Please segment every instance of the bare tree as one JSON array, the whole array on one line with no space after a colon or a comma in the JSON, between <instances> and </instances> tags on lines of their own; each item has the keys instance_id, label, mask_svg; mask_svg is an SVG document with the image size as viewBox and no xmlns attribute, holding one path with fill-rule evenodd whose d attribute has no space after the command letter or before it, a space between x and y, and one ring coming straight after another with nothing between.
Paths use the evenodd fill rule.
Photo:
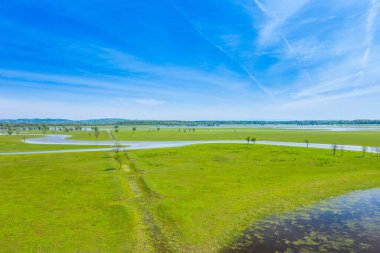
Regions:
<instances>
[{"instance_id":1,"label":"bare tree","mask_svg":"<svg viewBox=\"0 0 380 253\"><path fill-rule=\"evenodd\" d=\"M333 155L336 155L336 152L338 148L338 145L336 144L332 144L331 148L333 152Z\"/></svg>"},{"instance_id":2,"label":"bare tree","mask_svg":"<svg viewBox=\"0 0 380 253\"><path fill-rule=\"evenodd\" d=\"M309 143L310 143L308 139L304 139L306 140L304 141L306 145L307 149L309 147Z\"/></svg>"},{"instance_id":3,"label":"bare tree","mask_svg":"<svg viewBox=\"0 0 380 253\"><path fill-rule=\"evenodd\" d=\"M113 147L113 151L115 154L119 154L122 150L123 146L121 144L117 143L115 143Z\"/></svg>"},{"instance_id":4,"label":"bare tree","mask_svg":"<svg viewBox=\"0 0 380 253\"><path fill-rule=\"evenodd\" d=\"M368 151L368 147L366 146L362 146L363 157L365 157L365 153Z\"/></svg>"}]
</instances>

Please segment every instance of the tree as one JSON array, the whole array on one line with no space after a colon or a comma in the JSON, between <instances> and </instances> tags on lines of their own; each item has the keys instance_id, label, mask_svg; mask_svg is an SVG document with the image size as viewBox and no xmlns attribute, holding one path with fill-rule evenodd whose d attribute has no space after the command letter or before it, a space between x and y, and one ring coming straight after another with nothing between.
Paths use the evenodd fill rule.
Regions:
<instances>
[{"instance_id":1,"label":"tree","mask_svg":"<svg viewBox=\"0 0 380 253\"><path fill-rule=\"evenodd\" d=\"M46 133L49 129L49 127L45 124L43 124L41 128L42 133L45 134L46 134Z\"/></svg>"},{"instance_id":2,"label":"tree","mask_svg":"<svg viewBox=\"0 0 380 253\"><path fill-rule=\"evenodd\" d=\"M341 153L341 157L343 157L344 150L344 146L342 144L340 147Z\"/></svg>"},{"instance_id":3,"label":"tree","mask_svg":"<svg viewBox=\"0 0 380 253\"><path fill-rule=\"evenodd\" d=\"M362 146L363 157L365 157L365 153L367 152L368 148L367 146Z\"/></svg>"},{"instance_id":4,"label":"tree","mask_svg":"<svg viewBox=\"0 0 380 253\"><path fill-rule=\"evenodd\" d=\"M99 128L98 127L94 127L92 128L93 130L96 138L97 140L100 134Z\"/></svg>"},{"instance_id":5,"label":"tree","mask_svg":"<svg viewBox=\"0 0 380 253\"><path fill-rule=\"evenodd\" d=\"M123 146L121 144L117 143L115 144L114 144L113 148L113 152L116 154L120 153L122 150Z\"/></svg>"},{"instance_id":6,"label":"tree","mask_svg":"<svg viewBox=\"0 0 380 253\"><path fill-rule=\"evenodd\" d=\"M252 137L251 140L251 141L254 145L256 142L256 138Z\"/></svg>"},{"instance_id":7,"label":"tree","mask_svg":"<svg viewBox=\"0 0 380 253\"><path fill-rule=\"evenodd\" d=\"M331 148L333 151L333 155L336 155L336 152L338 148L338 145L336 144L332 144Z\"/></svg>"},{"instance_id":8,"label":"tree","mask_svg":"<svg viewBox=\"0 0 380 253\"><path fill-rule=\"evenodd\" d=\"M309 143L310 143L308 139L304 139L306 140L304 141L306 145L307 149L309 147Z\"/></svg>"},{"instance_id":9,"label":"tree","mask_svg":"<svg viewBox=\"0 0 380 253\"><path fill-rule=\"evenodd\" d=\"M135 127L132 128L133 132L134 132L138 129Z\"/></svg>"},{"instance_id":10,"label":"tree","mask_svg":"<svg viewBox=\"0 0 380 253\"><path fill-rule=\"evenodd\" d=\"M123 162L125 159L125 157L122 152L117 152L119 153L115 153L113 157L116 162L117 162L119 166L119 171L122 168Z\"/></svg>"},{"instance_id":11,"label":"tree","mask_svg":"<svg viewBox=\"0 0 380 253\"><path fill-rule=\"evenodd\" d=\"M118 133L119 131L119 126L115 125L114 128L115 133Z\"/></svg>"},{"instance_id":12,"label":"tree","mask_svg":"<svg viewBox=\"0 0 380 253\"><path fill-rule=\"evenodd\" d=\"M113 159L117 162L119 166L119 171L122 167L122 165L126 157L127 156L123 154L122 149L123 151L123 146L121 144L117 143L113 145L113 153L114 151Z\"/></svg>"},{"instance_id":13,"label":"tree","mask_svg":"<svg viewBox=\"0 0 380 253\"><path fill-rule=\"evenodd\" d=\"M246 140L248 144L250 143L251 139L249 136L245 138L247 139Z\"/></svg>"},{"instance_id":14,"label":"tree","mask_svg":"<svg viewBox=\"0 0 380 253\"><path fill-rule=\"evenodd\" d=\"M157 131L160 131L160 127L157 127Z\"/></svg>"},{"instance_id":15,"label":"tree","mask_svg":"<svg viewBox=\"0 0 380 253\"><path fill-rule=\"evenodd\" d=\"M12 135L13 131L12 127L8 127L7 130L8 135Z\"/></svg>"}]
</instances>

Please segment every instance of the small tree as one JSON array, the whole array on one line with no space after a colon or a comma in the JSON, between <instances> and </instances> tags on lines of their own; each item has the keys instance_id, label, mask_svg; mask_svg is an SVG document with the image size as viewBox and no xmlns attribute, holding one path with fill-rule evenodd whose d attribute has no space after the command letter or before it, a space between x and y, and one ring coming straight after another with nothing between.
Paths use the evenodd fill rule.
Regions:
<instances>
[{"instance_id":1,"label":"small tree","mask_svg":"<svg viewBox=\"0 0 380 253\"><path fill-rule=\"evenodd\" d=\"M46 134L49 129L49 127L47 125L43 124L41 128L42 133L45 134Z\"/></svg>"},{"instance_id":2,"label":"small tree","mask_svg":"<svg viewBox=\"0 0 380 253\"><path fill-rule=\"evenodd\" d=\"M119 154L122 150L123 146L118 143L117 143L116 144L115 143L113 147L113 151L115 154Z\"/></svg>"},{"instance_id":3,"label":"small tree","mask_svg":"<svg viewBox=\"0 0 380 253\"><path fill-rule=\"evenodd\" d=\"M254 145L256 142L256 138L252 137L251 140L251 141Z\"/></svg>"},{"instance_id":4,"label":"small tree","mask_svg":"<svg viewBox=\"0 0 380 253\"><path fill-rule=\"evenodd\" d=\"M340 147L341 155L342 158L343 156L344 151L344 147L342 144Z\"/></svg>"},{"instance_id":5,"label":"small tree","mask_svg":"<svg viewBox=\"0 0 380 253\"><path fill-rule=\"evenodd\" d=\"M14 130L10 127L8 127L7 130L8 135L12 135L13 131Z\"/></svg>"},{"instance_id":6,"label":"small tree","mask_svg":"<svg viewBox=\"0 0 380 253\"><path fill-rule=\"evenodd\" d=\"M308 139L304 139L306 140L304 141L306 145L307 148L309 148L309 143L310 143Z\"/></svg>"},{"instance_id":7,"label":"small tree","mask_svg":"<svg viewBox=\"0 0 380 253\"><path fill-rule=\"evenodd\" d=\"M134 132L138 129L136 127L132 127L133 132Z\"/></svg>"},{"instance_id":8,"label":"small tree","mask_svg":"<svg viewBox=\"0 0 380 253\"><path fill-rule=\"evenodd\" d=\"M119 153L115 153L113 157L116 162L117 162L119 166L119 171L122 168L123 162L125 158L125 157L122 152L117 152Z\"/></svg>"},{"instance_id":9,"label":"small tree","mask_svg":"<svg viewBox=\"0 0 380 253\"><path fill-rule=\"evenodd\" d=\"M98 127L94 127L92 128L93 130L96 138L97 140L100 134L99 128Z\"/></svg>"},{"instance_id":10,"label":"small tree","mask_svg":"<svg viewBox=\"0 0 380 253\"><path fill-rule=\"evenodd\" d=\"M115 125L114 128L115 133L118 133L119 131L119 126Z\"/></svg>"},{"instance_id":11,"label":"small tree","mask_svg":"<svg viewBox=\"0 0 380 253\"><path fill-rule=\"evenodd\" d=\"M250 143L251 139L249 136L245 138L247 139L246 140L248 144Z\"/></svg>"},{"instance_id":12,"label":"small tree","mask_svg":"<svg viewBox=\"0 0 380 253\"><path fill-rule=\"evenodd\" d=\"M368 149L368 147L366 146L362 146L362 150L363 156L364 158L366 153Z\"/></svg>"},{"instance_id":13,"label":"small tree","mask_svg":"<svg viewBox=\"0 0 380 253\"><path fill-rule=\"evenodd\" d=\"M333 155L336 155L336 152L338 148L338 145L336 144L332 144L331 148L333 152Z\"/></svg>"},{"instance_id":14,"label":"small tree","mask_svg":"<svg viewBox=\"0 0 380 253\"><path fill-rule=\"evenodd\" d=\"M160 127L157 127L157 131L160 131Z\"/></svg>"}]
</instances>

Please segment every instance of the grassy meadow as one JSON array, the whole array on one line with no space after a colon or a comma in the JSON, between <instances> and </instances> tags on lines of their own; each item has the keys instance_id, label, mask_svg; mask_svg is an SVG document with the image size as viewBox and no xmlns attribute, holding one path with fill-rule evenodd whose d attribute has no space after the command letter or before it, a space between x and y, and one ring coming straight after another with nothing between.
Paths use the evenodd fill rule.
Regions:
<instances>
[{"instance_id":1,"label":"grassy meadow","mask_svg":"<svg viewBox=\"0 0 380 253\"><path fill-rule=\"evenodd\" d=\"M273 129L225 129L195 129L195 131L188 129L184 133L184 129L161 129L142 127L137 127L135 132L130 128L123 128L117 133L111 132L116 140L123 140L138 141L142 140L147 141L174 140L244 140L247 136L254 137L258 140L274 141L304 142L306 138L313 143L322 143L333 144L331 143L357 145L380 146L380 131L332 131L310 130L295 130ZM72 139L85 140L96 140L94 133L84 132L72 132ZM111 136L108 132L102 131L97 139L102 140L110 140Z\"/></svg>"},{"instance_id":2,"label":"grassy meadow","mask_svg":"<svg viewBox=\"0 0 380 253\"><path fill-rule=\"evenodd\" d=\"M246 144L208 144L175 148L129 151L119 171L112 152L100 152L34 155L0 156L0 251L5 252L216 252L235 239L246 228L263 218L291 211L317 203L322 200L356 190L380 187L380 158L368 153L364 158L360 152L345 151L342 156L340 152L335 156L328 150ZM248 135L260 139L258 132L263 139L302 141L308 133L310 141L321 142L336 138L349 144L367 144L378 142L379 132L339 132L259 130L237 132L226 130L183 132L176 130L145 130L133 132L124 130L117 134L118 139L157 139L182 140L187 139L243 139ZM19 136L0 136L1 151L47 150L57 148L62 145L36 145L22 143ZM103 132L98 139L109 138L109 133ZM74 133L76 138L80 138L83 133ZM84 133L83 139L94 137ZM269 133L283 137L277 139Z\"/></svg>"},{"instance_id":3,"label":"grassy meadow","mask_svg":"<svg viewBox=\"0 0 380 253\"><path fill-rule=\"evenodd\" d=\"M262 218L293 210L316 203L321 200L346 193L354 190L371 188L380 186L380 158L374 157L361 157L360 153L352 152L345 152L343 157L331 155L330 150L324 150L237 144L233 145L201 145L170 149L133 151L133 156L139 169L143 171L141 175L152 197L152 202L149 203L150 208L154 207L155 217L162 223L163 229L172 240L174 247L179 248L185 251L206 252L212 252L222 247L238 235L245 228Z\"/></svg>"},{"instance_id":4,"label":"grassy meadow","mask_svg":"<svg viewBox=\"0 0 380 253\"><path fill-rule=\"evenodd\" d=\"M137 224L137 213L127 205L132 197L123 172L113 170L113 162L108 153L96 153L33 155L11 156L0 156L0 252L134 252L137 248L139 238L136 232Z\"/></svg>"}]
</instances>

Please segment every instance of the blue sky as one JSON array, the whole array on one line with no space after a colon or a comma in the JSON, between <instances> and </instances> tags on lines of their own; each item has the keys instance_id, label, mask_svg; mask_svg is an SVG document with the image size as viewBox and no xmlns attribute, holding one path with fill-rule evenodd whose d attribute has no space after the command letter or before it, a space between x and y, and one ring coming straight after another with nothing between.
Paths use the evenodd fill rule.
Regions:
<instances>
[{"instance_id":1,"label":"blue sky","mask_svg":"<svg viewBox=\"0 0 380 253\"><path fill-rule=\"evenodd\" d=\"M0 2L0 118L45 117L79 119L114 117L134 119L180 119L184 120L217 119L243 120L264 119L347 119L380 118L380 17L380 0L313 0L200 0L196 1L174 0L143 0L73 1L15 0Z\"/></svg>"}]
</instances>

